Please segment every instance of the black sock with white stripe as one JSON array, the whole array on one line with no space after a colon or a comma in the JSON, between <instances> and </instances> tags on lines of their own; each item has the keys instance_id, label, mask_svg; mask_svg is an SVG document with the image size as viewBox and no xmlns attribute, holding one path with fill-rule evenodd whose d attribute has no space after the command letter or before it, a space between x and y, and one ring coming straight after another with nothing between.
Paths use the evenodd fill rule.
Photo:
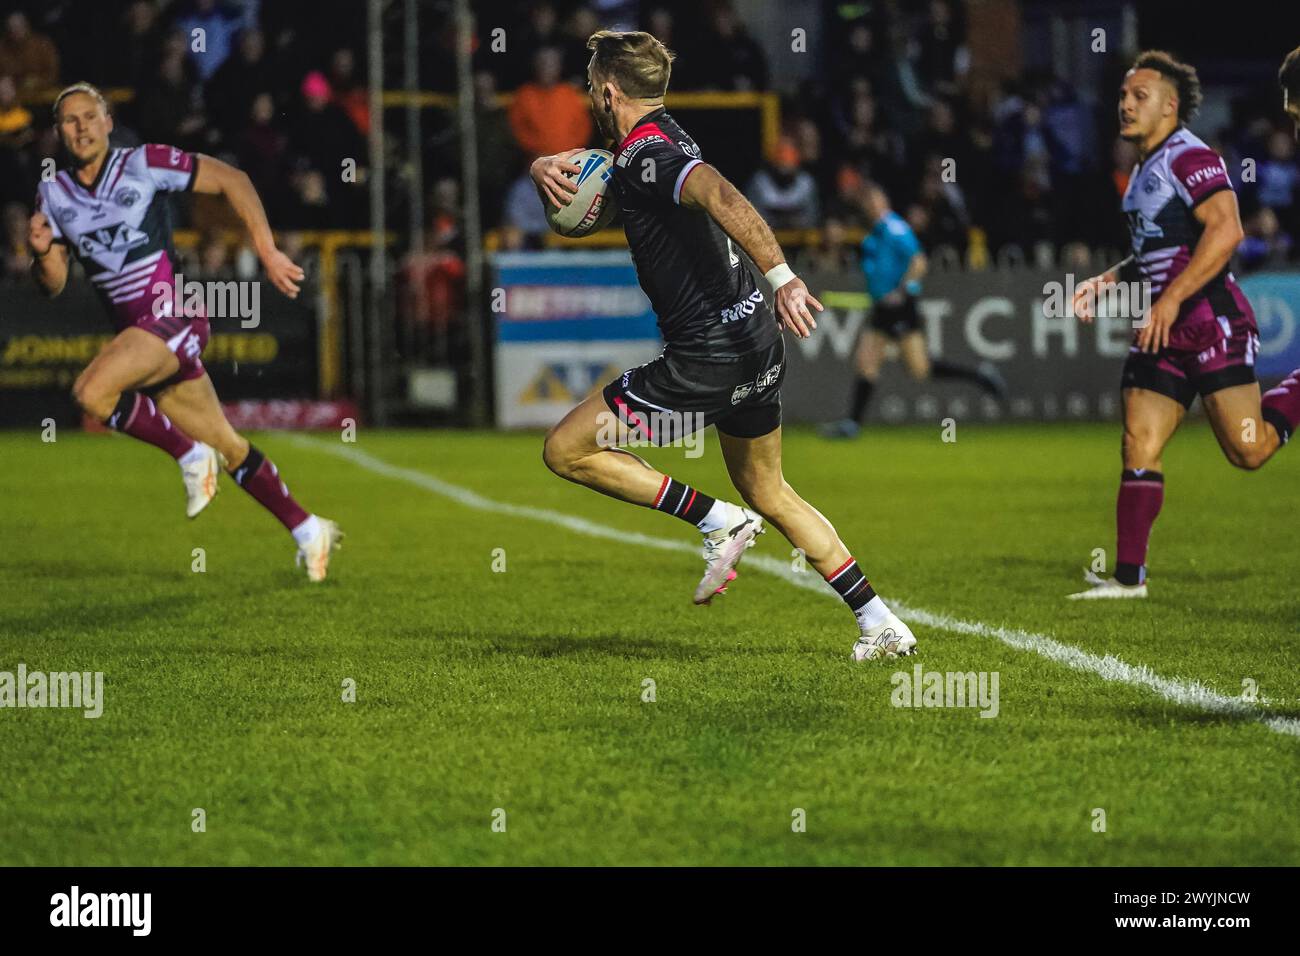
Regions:
<instances>
[{"instance_id":1,"label":"black sock with white stripe","mask_svg":"<svg viewBox=\"0 0 1300 956\"><path fill-rule=\"evenodd\" d=\"M708 514L715 504L715 499L666 475L657 496L651 507L657 510L674 515L698 527Z\"/></svg>"},{"instance_id":2,"label":"black sock with white stripe","mask_svg":"<svg viewBox=\"0 0 1300 956\"><path fill-rule=\"evenodd\" d=\"M884 621L890 612L885 604L878 596L854 559L850 557L844 564L825 578L865 626L872 627Z\"/></svg>"}]
</instances>

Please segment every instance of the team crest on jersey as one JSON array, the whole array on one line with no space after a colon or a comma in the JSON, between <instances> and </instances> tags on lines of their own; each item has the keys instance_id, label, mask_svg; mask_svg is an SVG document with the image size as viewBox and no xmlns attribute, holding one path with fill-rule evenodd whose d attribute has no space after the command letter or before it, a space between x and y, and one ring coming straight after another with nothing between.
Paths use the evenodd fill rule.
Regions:
<instances>
[{"instance_id":1,"label":"team crest on jersey","mask_svg":"<svg viewBox=\"0 0 1300 956\"><path fill-rule=\"evenodd\" d=\"M130 251L149 242L147 234L124 223L119 223L109 226L101 227L85 233L79 238L78 247L82 255L93 259L110 271L115 272L119 271Z\"/></svg>"},{"instance_id":2,"label":"team crest on jersey","mask_svg":"<svg viewBox=\"0 0 1300 956\"><path fill-rule=\"evenodd\" d=\"M1142 186L1143 192L1149 195L1154 193L1158 187L1158 183L1154 174L1149 174L1145 179Z\"/></svg>"},{"instance_id":3,"label":"team crest on jersey","mask_svg":"<svg viewBox=\"0 0 1300 956\"><path fill-rule=\"evenodd\" d=\"M123 186L115 192L113 198L114 202L121 206L129 208L139 201L141 197L140 191L131 186Z\"/></svg>"},{"instance_id":4,"label":"team crest on jersey","mask_svg":"<svg viewBox=\"0 0 1300 956\"><path fill-rule=\"evenodd\" d=\"M698 159L701 155L701 151L697 145L683 141L679 141L679 145L686 154Z\"/></svg>"}]
</instances>

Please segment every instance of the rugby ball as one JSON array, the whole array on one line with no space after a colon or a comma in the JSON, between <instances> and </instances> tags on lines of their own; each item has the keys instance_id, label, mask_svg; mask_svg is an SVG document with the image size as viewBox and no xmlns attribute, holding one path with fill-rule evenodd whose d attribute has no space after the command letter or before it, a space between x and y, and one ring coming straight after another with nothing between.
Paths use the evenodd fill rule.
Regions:
<instances>
[{"instance_id":1,"label":"rugby ball","mask_svg":"<svg viewBox=\"0 0 1300 956\"><path fill-rule=\"evenodd\" d=\"M543 199L548 223L556 233L569 238L583 237L608 225L617 210L616 201L608 188L613 172L613 155L606 150L594 148L585 150L571 158L571 162L580 167L580 173L565 175L576 181L578 188L568 205L555 208L549 199Z\"/></svg>"}]
</instances>

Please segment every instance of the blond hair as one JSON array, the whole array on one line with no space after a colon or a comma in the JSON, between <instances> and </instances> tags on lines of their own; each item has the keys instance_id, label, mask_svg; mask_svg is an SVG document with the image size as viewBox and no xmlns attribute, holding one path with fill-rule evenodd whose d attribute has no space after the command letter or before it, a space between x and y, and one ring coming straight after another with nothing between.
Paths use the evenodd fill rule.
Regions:
<instances>
[{"instance_id":1,"label":"blond hair","mask_svg":"<svg viewBox=\"0 0 1300 956\"><path fill-rule=\"evenodd\" d=\"M107 101L98 88L86 82L77 82L63 89L55 98L52 109L53 118L57 124L59 117L59 108L63 100L71 95L80 93L90 96L98 102L107 115L110 111Z\"/></svg>"},{"instance_id":2,"label":"blond hair","mask_svg":"<svg viewBox=\"0 0 1300 956\"><path fill-rule=\"evenodd\" d=\"M637 99L661 99L666 92L675 55L651 34L641 31L619 32L602 30L592 34L587 43L587 48L593 51L592 64L593 73L604 79L612 80L627 97Z\"/></svg>"}]
</instances>

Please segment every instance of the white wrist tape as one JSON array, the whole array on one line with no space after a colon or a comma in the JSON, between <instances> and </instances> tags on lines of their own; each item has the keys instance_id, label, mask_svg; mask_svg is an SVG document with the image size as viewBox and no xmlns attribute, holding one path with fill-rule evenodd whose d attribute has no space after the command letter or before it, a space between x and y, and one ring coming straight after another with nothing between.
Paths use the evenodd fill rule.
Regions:
<instances>
[{"instance_id":1,"label":"white wrist tape","mask_svg":"<svg viewBox=\"0 0 1300 956\"><path fill-rule=\"evenodd\" d=\"M787 263L782 262L765 273L765 278L770 285L773 292L777 291L781 287L797 277Z\"/></svg>"}]
</instances>

